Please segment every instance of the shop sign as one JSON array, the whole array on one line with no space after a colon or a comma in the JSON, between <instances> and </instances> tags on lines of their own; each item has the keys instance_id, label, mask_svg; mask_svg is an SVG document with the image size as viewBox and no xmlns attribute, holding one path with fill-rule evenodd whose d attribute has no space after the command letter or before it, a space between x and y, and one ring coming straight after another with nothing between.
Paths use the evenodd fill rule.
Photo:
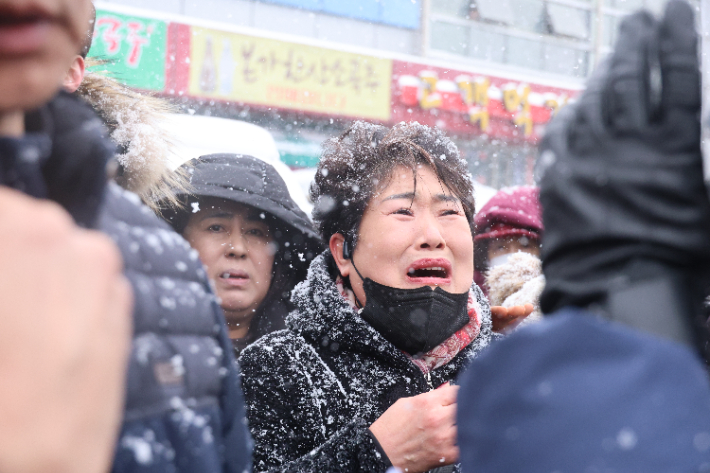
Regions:
<instances>
[{"instance_id":1,"label":"shop sign","mask_svg":"<svg viewBox=\"0 0 710 473\"><path fill-rule=\"evenodd\" d=\"M195 27L192 28L190 59L189 95L278 108L385 121L390 118L392 60L372 57L340 51Z\"/></svg>"},{"instance_id":2,"label":"shop sign","mask_svg":"<svg viewBox=\"0 0 710 473\"><path fill-rule=\"evenodd\" d=\"M573 90L562 90L488 76L403 63L394 65L398 72L393 83L395 99L395 115L401 115L402 107L406 108L409 115L415 115L409 119L419 119L427 111L430 120L445 128L461 129L463 122L481 132L502 137L516 137L531 141L537 138L537 129L549 121L553 114L562 107L577 93Z\"/></svg>"},{"instance_id":3,"label":"shop sign","mask_svg":"<svg viewBox=\"0 0 710 473\"><path fill-rule=\"evenodd\" d=\"M98 10L92 46L89 55L106 62L99 67L108 71L111 76L132 87L157 91L162 91L165 87L165 68L167 44L167 24L162 21Z\"/></svg>"}]
</instances>

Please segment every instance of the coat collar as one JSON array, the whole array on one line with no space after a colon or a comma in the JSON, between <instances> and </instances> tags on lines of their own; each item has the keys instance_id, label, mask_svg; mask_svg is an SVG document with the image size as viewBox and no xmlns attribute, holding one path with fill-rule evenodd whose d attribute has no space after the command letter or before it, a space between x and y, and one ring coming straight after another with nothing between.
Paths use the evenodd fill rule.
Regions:
<instances>
[{"instance_id":1,"label":"coat collar","mask_svg":"<svg viewBox=\"0 0 710 473\"><path fill-rule=\"evenodd\" d=\"M337 344L340 348L373 353L381 353L393 350L393 346L388 342L373 328L357 315L337 289L335 282L330 276L327 266L328 250L315 258L310 265L306 280L298 284L293 291L292 300L297 310L288 317L286 322L288 327L319 345Z\"/></svg>"},{"instance_id":2,"label":"coat collar","mask_svg":"<svg viewBox=\"0 0 710 473\"><path fill-rule=\"evenodd\" d=\"M412 368L414 365L408 357L397 349L357 314L338 290L336 283L328 271L327 260L330 256L327 250L314 259L309 268L307 279L296 286L291 299L297 309L287 319L286 323L289 328L310 341L316 346L331 347L373 355L380 358L387 358L390 363L399 360ZM471 356L488 344L491 338L491 325L489 305L479 288L474 285L472 293L481 308L481 325L479 334L465 351Z\"/></svg>"}]
</instances>

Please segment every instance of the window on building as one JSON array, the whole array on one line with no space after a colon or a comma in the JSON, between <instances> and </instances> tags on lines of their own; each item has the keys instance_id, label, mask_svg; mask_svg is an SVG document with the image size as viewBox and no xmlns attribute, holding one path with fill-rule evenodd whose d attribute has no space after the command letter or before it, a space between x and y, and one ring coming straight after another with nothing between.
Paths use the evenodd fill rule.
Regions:
<instances>
[{"instance_id":1,"label":"window on building","mask_svg":"<svg viewBox=\"0 0 710 473\"><path fill-rule=\"evenodd\" d=\"M430 35L429 47L433 55L440 53L462 55L472 60L483 61L571 77L585 77L593 66L592 61L596 61L610 48L619 20L627 11L619 6L640 2L645 7L667 0L431 0L429 13ZM598 9L602 11L601 24L595 20Z\"/></svg>"},{"instance_id":2,"label":"window on building","mask_svg":"<svg viewBox=\"0 0 710 473\"><path fill-rule=\"evenodd\" d=\"M552 3L547 3L547 12L552 33L559 35L582 39L589 39L589 12L585 10Z\"/></svg>"},{"instance_id":3,"label":"window on building","mask_svg":"<svg viewBox=\"0 0 710 473\"><path fill-rule=\"evenodd\" d=\"M602 41L603 45L609 48L613 47L614 43L616 39L617 32L621 17L614 16L608 15L604 15L603 20L602 37Z\"/></svg>"},{"instance_id":4,"label":"window on building","mask_svg":"<svg viewBox=\"0 0 710 473\"><path fill-rule=\"evenodd\" d=\"M468 50L469 28L465 26L444 22L436 22L431 24L431 47L438 50L445 52L464 56L468 54Z\"/></svg>"},{"instance_id":5,"label":"window on building","mask_svg":"<svg viewBox=\"0 0 710 473\"><path fill-rule=\"evenodd\" d=\"M410 29L416 29L420 28L421 8L421 0L359 0L355 1L345 0L256 0L261 2L278 4L316 12L321 12L332 15L347 17L359 20L390 25Z\"/></svg>"},{"instance_id":6,"label":"window on building","mask_svg":"<svg viewBox=\"0 0 710 473\"><path fill-rule=\"evenodd\" d=\"M513 0L514 22L514 26L522 30L539 33L548 33L545 16L545 3L541 0Z\"/></svg>"},{"instance_id":7,"label":"window on building","mask_svg":"<svg viewBox=\"0 0 710 473\"><path fill-rule=\"evenodd\" d=\"M525 68L542 70L542 43L532 40L524 38L512 37L508 37L507 58L507 64Z\"/></svg>"},{"instance_id":8,"label":"window on building","mask_svg":"<svg viewBox=\"0 0 710 473\"><path fill-rule=\"evenodd\" d=\"M612 8L630 11L642 8L644 7L644 0L604 0L604 5Z\"/></svg>"},{"instance_id":9,"label":"window on building","mask_svg":"<svg viewBox=\"0 0 710 473\"><path fill-rule=\"evenodd\" d=\"M514 15L510 0L474 0L472 4L472 15L475 19L510 25L514 23Z\"/></svg>"},{"instance_id":10,"label":"window on building","mask_svg":"<svg viewBox=\"0 0 710 473\"><path fill-rule=\"evenodd\" d=\"M506 42L507 38L504 34L486 31L479 29L471 28L471 32L469 46L469 53L470 57L483 60L500 63L504 63L507 47Z\"/></svg>"},{"instance_id":11,"label":"window on building","mask_svg":"<svg viewBox=\"0 0 710 473\"><path fill-rule=\"evenodd\" d=\"M471 8L471 0L438 0L431 3L432 12L440 13L460 18L468 18Z\"/></svg>"}]
</instances>

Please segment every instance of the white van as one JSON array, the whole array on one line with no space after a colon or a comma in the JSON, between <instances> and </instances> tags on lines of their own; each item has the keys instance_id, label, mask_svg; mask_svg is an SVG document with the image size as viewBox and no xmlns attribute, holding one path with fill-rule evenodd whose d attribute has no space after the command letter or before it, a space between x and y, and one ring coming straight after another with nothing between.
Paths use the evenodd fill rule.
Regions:
<instances>
[{"instance_id":1,"label":"white van","mask_svg":"<svg viewBox=\"0 0 710 473\"><path fill-rule=\"evenodd\" d=\"M174 154L171 159L173 170L191 159L208 154L221 153L241 154L250 155L262 160L273 166L279 173L284 180L293 199L310 218L312 206L299 182L290 168L280 160L278 149L272 136L265 128L249 123L236 120L206 116L183 114L171 114L165 121L164 126L174 141Z\"/></svg>"}]
</instances>

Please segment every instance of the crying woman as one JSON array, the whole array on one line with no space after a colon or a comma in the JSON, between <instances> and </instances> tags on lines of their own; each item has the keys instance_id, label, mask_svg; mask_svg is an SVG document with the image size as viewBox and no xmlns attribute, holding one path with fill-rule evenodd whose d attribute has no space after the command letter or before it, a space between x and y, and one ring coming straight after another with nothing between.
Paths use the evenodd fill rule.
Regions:
<instances>
[{"instance_id":1,"label":"crying woman","mask_svg":"<svg viewBox=\"0 0 710 473\"><path fill-rule=\"evenodd\" d=\"M240 359L249 424L254 440L254 469L308 472L384 472L393 465L407 472L456 471L458 456L455 421L457 388L452 383L466 362L477 355L492 337L490 308L480 289L473 282L473 189L466 165L454 144L439 131L414 123L389 128L357 122L340 137L327 141L312 190L315 222L328 249L312 261L306 280L295 287L292 299L295 309L287 319L287 329L267 335L244 351Z\"/></svg>"}]
</instances>

